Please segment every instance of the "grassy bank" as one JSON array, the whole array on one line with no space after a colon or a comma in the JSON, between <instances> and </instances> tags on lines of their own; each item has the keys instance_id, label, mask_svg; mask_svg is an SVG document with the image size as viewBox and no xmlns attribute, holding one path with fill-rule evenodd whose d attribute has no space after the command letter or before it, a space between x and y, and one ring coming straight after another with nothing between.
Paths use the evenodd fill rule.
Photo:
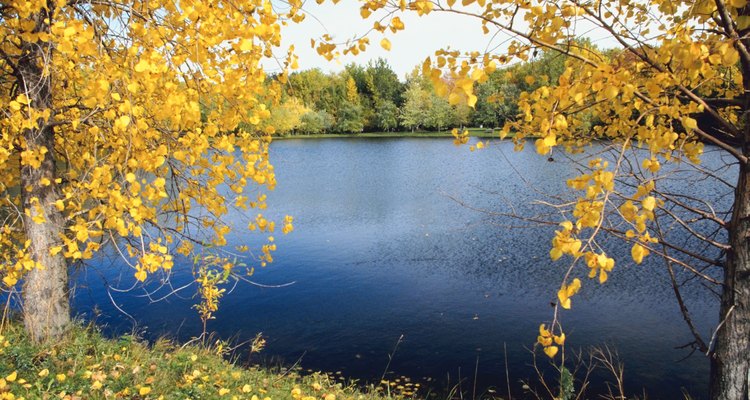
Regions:
<instances>
[{"instance_id":1,"label":"grassy bank","mask_svg":"<svg viewBox=\"0 0 750 400\"><path fill-rule=\"evenodd\" d=\"M0 399L239 399L260 400L271 399L334 400L338 399L379 400L414 398L412 384L402 386L397 394L386 388L365 390L328 374L314 373L303 376L295 371L274 371L258 367L241 367L227 361L219 355L220 349L194 345L180 347L164 339L149 346L131 336L124 336L117 339L107 339L92 328L74 327L62 338L52 343L41 345L32 344L19 325L11 324L0 331ZM235 351L246 353L250 349L248 344Z\"/></svg>"},{"instance_id":2,"label":"grassy bank","mask_svg":"<svg viewBox=\"0 0 750 400\"><path fill-rule=\"evenodd\" d=\"M453 138L450 130L444 131L417 131L413 132L409 131L389 132L369 132L359 133L337 134L295 135L279 136L275 136L273 140L298 139L311 139L334 138ZM483 138L487 139L492 138L498 138L499 134L497 130L493 132L492 130L479 128L468 128L471 137Z\"/></svg>"}]
</instances>

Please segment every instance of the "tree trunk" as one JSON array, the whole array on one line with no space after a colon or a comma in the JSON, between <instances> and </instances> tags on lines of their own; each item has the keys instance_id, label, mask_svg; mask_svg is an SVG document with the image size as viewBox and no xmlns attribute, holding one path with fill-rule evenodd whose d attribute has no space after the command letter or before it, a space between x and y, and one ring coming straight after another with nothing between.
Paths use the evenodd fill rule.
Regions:
<instances>
[{"instance_id":1,"label":"tree trunk","mask_svg":"<svg viewBox=\"0 0 750 400\"><path fill-rule=\"evenodd\" d=\"M53 204L60 197L56 181L56 166L54 158L54 131L50 124L52 116L48 118L38 118L36 128L25 130L23 135L26 142L26 148L36 152L43 148L47 150L40 167L36 168L27 165L21 167L21 189L24 212L24 228L26 239L30 241L29 253L38 266L25 276L23 288L23 315L25 328L35 342L55 338L61 334L70 321L70 310L68 288L67 263L62 254L50 255L50 248L55 245L59 245L64 227L64 217ZM51 76L43 74L43 64L50 53L47 43L25 43L23 47L23 56L19 59L17 67L18 90L28 96L34 109L40 111L52 108ZM48 31L51 12L41 12L36 17L37 31ZM31 220L39 215L45 220L40 223ZM42 184L43 177L47 179L49 184Z\"/></svg>"},{"instance_id":2,"label":"tree trunk","mask_svg":"<svg viewBox=\"0 0 750 400\"><path fill-rule=\"evenodd\" d=\"M710 397L715 400L748 400L750 396L748 383L750 371L750 166L741 165L735 196L734 208L729 231L731 250L727 256L720 310L720 325L716 335L716 344L711 362Z\"/></svg>"}]
</instances>

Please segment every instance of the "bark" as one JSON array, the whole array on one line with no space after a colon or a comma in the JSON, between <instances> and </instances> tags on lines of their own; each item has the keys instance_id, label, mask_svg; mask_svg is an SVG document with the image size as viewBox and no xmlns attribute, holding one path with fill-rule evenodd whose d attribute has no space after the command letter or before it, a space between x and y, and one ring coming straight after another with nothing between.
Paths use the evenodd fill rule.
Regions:
<instances>
[{"instance_id":1,"label":"bark","mask_svg":"<svg viewBox=\"0 0 750 400\"><path fill-rule=\"evenodd\" d=\"M30 241L29 252L38 266L26 275L23 286L23 315L25 328L34 341L42 341L58 337L70 322L70 311L68 287L67 262L60 252L54 256L49 253L52 246L59 244L64 225L63 215L52 204L60 197L56 182L56 167L54 157L54 130L50 125L51 117L37 119L37 128L27 129L24 133L27 149L38 150L43 147L48 150L40 167L21 166L22 203L25 211L24 224L26 239ZM27 43L17 65L18 88L30 98L32 107L37 110L52 109L51 76L43 74L43 64L50 55L48 45L41 43ZM37 30L47 30L51 14L43 11L37 17ZM32 221L32 217L41 213L44 217L45 222L39 223ZM41 183L43 178L47 178L52 184L46 186Z\"/></svg>"},{"instance_id":2,"label":"bark","mask_svg":"<svg viewBox=\"0 0 750 400\"><path fill-rule=\"evenodd\" d=\"M739 162L740 169L735 193L732 218L728 227L729 241L731 248L727 253L724 271L724 284L721 299L719 324L716 334L716 344L711 357L710 388L710 398L714 400L750 400L750 198L750 166L746 163ZM739 141L743 156L750 156L750 98L750 59L743 50L750 46L750 39L744 38L735 45L741 55L740 64L743 80L744 94L739 97L740 107L738 113L744 124ZM726 28L731 35L736 35L722 2L717 2ZM750 9L745 8L742 12L746 14Z\"/></svg>"},{"instance_id":3,"label":"bark","mask_svg":"<svg viewBox=\"0 0 750 400\"><path fill-rule=\"evenodd\" d=\"M741 165L735 196L734 210L729 230L730 241L732 250L728 253L725 268L724 285L720 308L720 324L716 336L716 345L711 360L710 398L716 400L748 400L750 396L748 384L750 369L750 165Z\"/></svg>"}]
</instances>

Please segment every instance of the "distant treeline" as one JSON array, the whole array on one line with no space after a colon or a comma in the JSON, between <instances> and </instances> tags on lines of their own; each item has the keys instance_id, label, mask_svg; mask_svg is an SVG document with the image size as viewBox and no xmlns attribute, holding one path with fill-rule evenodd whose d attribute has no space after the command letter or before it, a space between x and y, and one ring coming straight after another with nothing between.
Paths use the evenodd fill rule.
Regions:
<instances>
[{"instance_id":1,"label":"distant treeline","mask_svg":"<svg viewBox=\"0 0 750 400\"><path fill-rule=\"evenodd\" d=\"M275 127L277 135L304 135L334 133L351 133L384 131L445 130L455 127L470 126L490 128L502 126L505 121L518 115L517 102L520 92L555 83L564 70L564 57L553 53L543 53L532 61L496 70L485 83L479 84L475 89L478 99L474 110L464 105L451 106L445 98L436 94L429 78L422 76L418 67L407 76L405 83L401 81L385 60L381 59L363 65L349 64L343 72L326 74L318 69L306 70L290 74L279 103L269 106L271 113L269 124Z\"/></svg>"}]
</instances>

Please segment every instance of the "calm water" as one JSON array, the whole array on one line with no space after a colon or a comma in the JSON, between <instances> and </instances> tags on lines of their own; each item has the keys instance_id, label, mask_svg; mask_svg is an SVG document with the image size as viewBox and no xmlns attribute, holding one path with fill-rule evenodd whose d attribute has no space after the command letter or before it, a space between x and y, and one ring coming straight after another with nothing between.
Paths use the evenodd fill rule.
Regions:
<instances>
[{"instance_id":1,"label":"calm water","mask_svg":"<svg viewBox=\"0 0 750 400\"><path fill-rule=\"evenodd\" d=\"M269 343L262 356L292 363L301 358L302 368L342 372L343 376L378 381L400 336L404 335L389 367L393 375L409 376L419 380L429 376L439 389L464 379L463 388L472 387L476 367L478 391L493 385L505 389L504 347L506 348L512 391L521 393L521 379L533 379L530 351L539 324L551 318L553 301L566 263L551 263L547 254L554 227L510 227L524 223L470 209L532 214L551 210L529 204L543 192L570 194L562 180L576 170L574 164L560 157L552 163L530 151L515 153L509 143L495 143L484 151L471 153L442 139L346 140L282 140L271 145L279 186L269 196L270 215L295 215L295 232L285 237L278 236L274 264L255 273L254 281L268 285L293 284L275 289L242 284L224 299L216 319L208 326L222 337L246 339L262 331ZM573 299L574 309L562 314L569 345L578 348L607 344L619 351L630 394L647 391L651 399L679 397L682 386L696 397L706 396L708 364L700 354L686 358L690 351L674 349L691 341L661 264L651 259L640 266L621 261L605 286L584 279L584 290ZM201 333L190 289L153 304L137 290L127 294L111 293L116 303L136 320L148 337L166 334L184 340ZM77 312L96 319L114 333L132 329L131 321L115 309L102 287L100 277L119 287L129 287L131 272L125 271L122 283L111 270L112 261L103 261L80 278L76 298ZM717 314L711 295L695 284L686 296L701 332L710 333ZM692 182L686 191L719 195L707 182ZM175 286L189 279L189 265L182 265L173 280ZM229 244L257 244L258 238L235 235ZM707 154L705 164L718 164L719 154ZM610 253L628 254L628 248L612 247ZM682 177L675 190L687 185Z\"/></svg>"}]
</instances>

